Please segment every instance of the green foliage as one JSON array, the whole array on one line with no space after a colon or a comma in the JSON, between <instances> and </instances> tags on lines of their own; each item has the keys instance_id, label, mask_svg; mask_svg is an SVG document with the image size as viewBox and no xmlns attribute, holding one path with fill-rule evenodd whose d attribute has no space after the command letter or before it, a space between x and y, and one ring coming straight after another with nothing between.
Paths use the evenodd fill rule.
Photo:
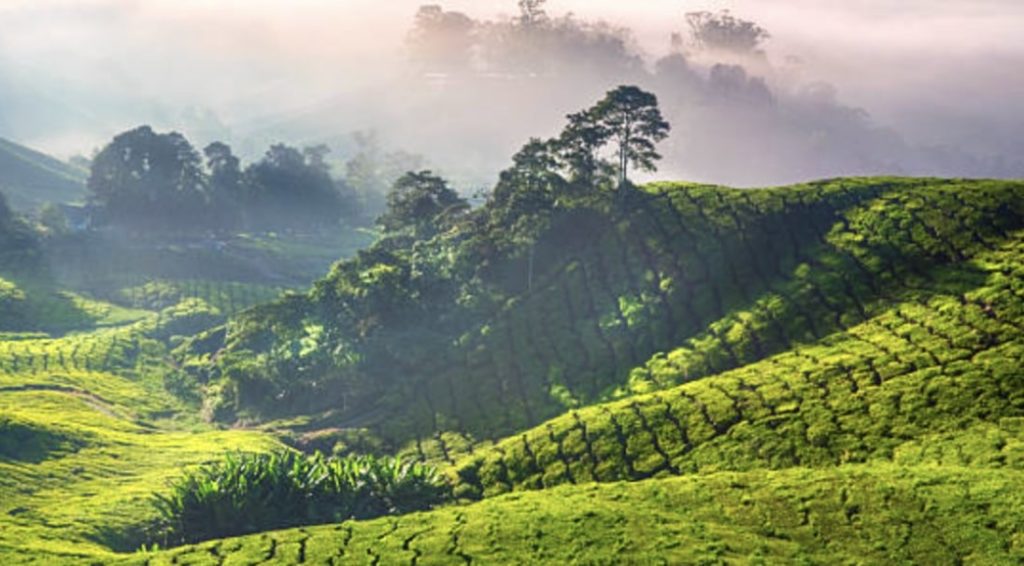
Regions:
<instances>
[{"instance_id":1,"label":"green foliage","mask_svg":"<svg viewBox=\"0 0 1024 566\"><path fill-rule=\"evenodd\" d=\"M619 563L720 564L944 564L948 563L1015 564L1024 558L1018 535L1024 520L1020 473L927 466L905 467L881 466L849 466L827 470L789 470L780 472L720 473L642 482L564 486L541 492L511 494L464 506L451 506L424 513L276 532L212 542L127 558L125 564L151 565L240 563L293 564L303 561L336 563L523 564Z\"/></svg>"},{"instance_id":2,"label":"green foliage","mask_svg":"<svg viewBox=\"0 0 1024 566\"><path fill-rule=\"evenodd\" d=\"M9 438L25 438L13 459L0 459L0 561L169 563L436 562L558 563L606 561L692 563L1015 563L1021 560L1024 405L1019 369L1024 360L1024 186L1018 182L875 178L843 179L775 189L739 190L676 183L645 186L617 205L578 198L530 165L495 203L469 214L425 242L391 238L332 269L308 294L293 293L232 316L227 323L183 340L171 359L163 340L207 325L229 300L218 289L186 291L180 279L133 285L143 307L178 307L133 320L81 295L80 308L117 326L57 337L30 331L4 334L0 343L0 409ZM130 556L158 516L151 493L173 498L184 464L194 477L228 452L276 453L273 433L299 449L392 455L440 467L461 503L429 511L255 535ZM239 425L214 431L167 388L203 394L206 416ZM5 273L4 294L20 305L40 287ZM280 246L278 240L262 239L253 246Z\"/></svg>"},{"instance_id":3,"label":"green foliage","mask_svg":"<svg viewBox=\"0 0 1024 566\"><path fill-rule=\"evenodd\" d=\"M376 221L384 230L394 233L407 232L417 239L428 239L451 224L457 217L468 209L469 204L452 189L448 187L447 182L429 171L408 172L397 180L387 196L387 211Z\"/></svg>"},{"instance_id":4,"label":"green foliage","mask_svg":"<svg viewBox=\"0 0 1024 566\"><path fill-rule=\"evenodd\" d=\"M563 412L567 400L584 405L611 398L667 388L751 364L849 328L910 299L907 293L933 280L942 284L932 294L963 293L982 286L977 270L942 271L946 265L963 264L1001 244L1024 222L1020 183L876 178L836 180L780 189L740 190L677 184L654 184L617 209L553 208L548 223L522 244L500 247L476 216L453 232L409 248L378 246L352 261L339 263L304 301L296 297L233 321L225 346L248 357L259 356L273 368L280 392L304 389L302 396L318 402L297 412L327 409L334 394L334 407L361 407L388 415L370 425L394 447L444 430L438 422L475 438L500 437L540 423ZM308 325L323 327L315 353L301 346ZM294 364L293 350L318 363ZM558 389L550 376L559 373Z\"/></svg>"},{"instance_id":5,"label":"green foliage","mask_svg":"<svg viewBox=\"0 0 1024 566\"><path fill-rule=\"evenodd\" d=\"M168 230L183 225L193 226L205 215L209 198L200 155L180 133L158 134L146 125L117 135L93 160L88 185L91 199L104 208L108 219L116 223L136 228Z\"/></svg>"},{"instance_id":6,"label":"green foliage","mask_svg":"<svg viewBox=\"0 0 1024 566\"><path fill-rule=\"evenodd\" d=\"M335 226L343 216L358 217L358 201L344 182L332 178L325 157L328 151L326 146L309 147L302 150L282 144L272 145L261 160L243 169L227 144L216 142L208 145L201 154L178 132L159 134L146 125L117 135L93 160L88 183L91 200L102 208L104 221L143 232L193 233L197 228L222 232L241 227L258 230L305 230Z\"/></svg>"},{"instance_id":7,"label":"green foliage","mask_svg":"<svg viewBox=\"0 0 1024 566\"><path fill-rule=\"evenodd\" d=\"M0 460L28 462L39 462L54 453L67 452L81 447L83 443L79 440L50 428L45 428L31 421L9 416L0 415Z\"/></svg>"},{"instance_id":8,"label":"green foliage","mask_svg":"<svg viewBox=\"0 0 1024 566\"><path fill-rule=\"evenodd\" d=\"M65 236L70 230L66 216L59 206L51 202L47 202L39 209L39 223L45 230L48 236L55 237Z\"/></svg>"},{"instance_id":9,"label":"green foliage","mask_svg":"<svg viewBox=\"0 0 1024 566\"><path fill-rule=\"evenodd\" d=\"M268 454L234 454L190 472L171 485L170 493L157 495L156 505L162 517L160 539L164 546L289 527L342 521L351 518L363 519L427 509L443 501L448 487L433 468L422 464L369 456L326 458L319 453L311 457L292 452L281 451Z\"/></svg>"}]
</instances>

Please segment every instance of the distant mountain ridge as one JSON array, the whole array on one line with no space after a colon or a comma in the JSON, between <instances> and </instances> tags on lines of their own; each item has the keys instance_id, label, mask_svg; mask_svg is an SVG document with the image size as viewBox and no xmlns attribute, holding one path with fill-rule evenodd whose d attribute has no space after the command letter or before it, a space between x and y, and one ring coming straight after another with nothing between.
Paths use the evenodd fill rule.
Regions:
<instances>
[{"instance_id":1,"label":"distant mountain ridge","mask_svg":"<svg viewBox=\"0 0 1024 566\"><path fill-rule=\"evenodd\" d=\"M45 202L71 202L83 200L85 193L85 184L87 175L85 171L45 154L0 137L0 189L7 197L12 207L21 211L35 210Z\"/></svg>"}]
</instances>

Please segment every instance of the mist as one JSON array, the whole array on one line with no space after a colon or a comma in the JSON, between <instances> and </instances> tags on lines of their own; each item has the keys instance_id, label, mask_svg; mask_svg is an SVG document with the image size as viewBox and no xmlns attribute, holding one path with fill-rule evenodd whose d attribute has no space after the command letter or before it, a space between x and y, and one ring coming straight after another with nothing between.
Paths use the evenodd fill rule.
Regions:
<instances>
[{"instance_id":1,"label":"mist","mask_svg":"<svg viewBox=\"0 0 1024 566\"><path fill-rule=\"evenodd\" d=\"M673 128L657 176L754 187L849 174L900 174L985 177L1024 177L1024 43L1016 38L1024 21L1024 6L1013 0L961 0L886 2L879 0L612 1L552 0L542 7L553 21L574 22L599 40L566 40L515 72L474 61L458 72L418 66L406 40L421 1L257 1L17 0L0 5L0 135L64 157L91 154L114 134L140 124L181 131L198 145L222 139L250 160L273 142L331 145L336 163L343 162L355 131L375 130L386 145L421 154L465 191L489 185L513 152L531 136L552 136L562 127L564 115L590 105L606 90L622 83L637 83L655 92ZM725 10L761 26L771 35L750 52L699 51L689 40L686 12ZM461 13L478 24L508 22L520 13L515 1L443 1L444 13Z\"/></svg>"}]
</instances>

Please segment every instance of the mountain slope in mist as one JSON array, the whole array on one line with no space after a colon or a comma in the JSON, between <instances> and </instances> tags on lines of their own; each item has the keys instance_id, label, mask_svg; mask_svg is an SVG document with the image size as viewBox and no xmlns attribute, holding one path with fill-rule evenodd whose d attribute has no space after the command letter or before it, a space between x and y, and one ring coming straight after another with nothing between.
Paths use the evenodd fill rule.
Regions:
<instances>
[{"instance_id":1,"label":"mountain slope in mist","mask_svg":"<svg viewBox=\"0 0 1024 566\"><path fill-rule=\"evenodd\" d=\"M81 201L85 196L85 188L86 172L52 157L0 137L0 190L5 193L12 207L25 211L36 209L45 202L66 203Z\"/></svg>"}]
</instances>

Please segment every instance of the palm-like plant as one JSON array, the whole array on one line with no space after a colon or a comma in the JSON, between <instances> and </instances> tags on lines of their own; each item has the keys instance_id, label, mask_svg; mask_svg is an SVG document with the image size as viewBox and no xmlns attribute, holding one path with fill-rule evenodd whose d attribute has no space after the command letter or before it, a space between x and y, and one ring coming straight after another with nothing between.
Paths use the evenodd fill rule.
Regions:
<instances>
[{"instance_id":1,"label":"palm-like plant","mask_svg":"<svg viewBox=\"0 0 1024 566\"><path fill-rule=\"evenodd\" d=\"M320 453L308 457L290 450L265 454L228 454L220 461L199 467L172 483L168 494L156 494L154 503L160 516L159 537L164 545L182 544L273 529L366 518L425 509L444 501L449 493L448 484L434 468L421 463L407 462L394 458L377 458L370 456L355 456L343 458L326 458Z\"/></svg>"}]
</instances>

